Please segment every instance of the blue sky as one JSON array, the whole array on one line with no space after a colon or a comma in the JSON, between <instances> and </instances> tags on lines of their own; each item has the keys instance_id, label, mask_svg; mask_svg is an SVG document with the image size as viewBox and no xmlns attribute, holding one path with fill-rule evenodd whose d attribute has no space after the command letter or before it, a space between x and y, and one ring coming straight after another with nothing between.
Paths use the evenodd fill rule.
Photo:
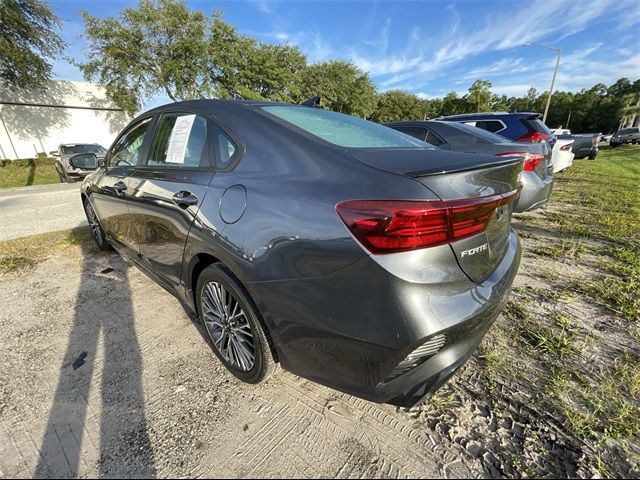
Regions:
<instances>
[{"instance_id":1,"label":"blue sky","mask_svg":"<svg viewBox=\"0 0 640 480\"><path fill-rule=\"evenodd\" d=\"M528 41L563 48L556 89L576 91L600 82L609 84L621 77L640 78L640 2L636 0L593 0L586 2L574 0L522 1L517 0L497 1L331 1L253 0L201 1L189 0L189 7L209 13L222 8L226 20L241 32L272 43L287 43L299 46L307 55L310 62L335 58L348 59L370 74L379 90L399 89L408 90L426 98L441 97L453 90L461 94L478 78L491 80L495 93L522 96L531 85L542 91L548 89L556 58L555 52L536 46L523 47ZM78 12L85 10L98 17L115 16L124 6L135 6L137 1L97 1L51 0L50 4L64 23L62 35L68 45L66 57L83 60L86 43L80 36L84 28ZM82 80L80 72L64 59L54 63L54 73L57 78ZM145 108L168 102L165 97L157 97L146 103Z\"/></svg>"}]
</instances>

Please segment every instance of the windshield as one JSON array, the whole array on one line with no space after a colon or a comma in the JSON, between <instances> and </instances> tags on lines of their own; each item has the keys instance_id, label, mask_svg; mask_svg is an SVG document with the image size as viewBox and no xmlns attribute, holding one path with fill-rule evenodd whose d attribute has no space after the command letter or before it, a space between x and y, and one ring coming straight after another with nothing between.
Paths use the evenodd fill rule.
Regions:
<instances>
[{"instance_id":1,"label":"windshield","mask_svg":"<svg viewBox=\"0 0 640 480\"><path fill-rule=\"evenodd\" d=\"M408 135L384 126L355 117L317 108L313 108L302 106L291 106L276 105L260 107L265 111L321 139L338 146L352 148L436 148L432 145Z\"/></svg>"},{"instance_id":2,"label":"windshield","mask_svg":"<svg viewBox=\"0 0 640 480\"><path fill-rule=\"evenodd\" d=\"M95 153L103 153L107 151L101 146L94 144L79 144L77 145L65 145L61 147L62 153L65 154Z\"/></svg>"}]
</instances>

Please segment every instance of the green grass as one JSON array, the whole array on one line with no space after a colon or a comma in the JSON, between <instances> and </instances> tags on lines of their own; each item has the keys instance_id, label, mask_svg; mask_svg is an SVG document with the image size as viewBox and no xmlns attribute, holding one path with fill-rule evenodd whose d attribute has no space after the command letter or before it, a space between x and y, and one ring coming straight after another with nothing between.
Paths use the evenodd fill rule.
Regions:
<instances>
[{"instance_id":1,"label":"green grass","mask_svg":"<svg viewBox=\"0 0 640 480\"><path fill-rule=\"evenodd\" d=\"M556 180L555 197L567 206L563 211L553 213L550 217L565 237L587 237L605 242L602 268L609 271L610 275L589 279L574 279L572 283L573 289L592 298L597 302L627 320L637 322L640 318L640 146L625 146L614 149L604 149L595 161L584 160L574 163L574 167ZM565 254L567 249L564 245L580 244L580 240L565 238L560 245L552 248L545 253L555 258Z\"/></svg>"},{"instance_id":2,"label":"green grass","mask_svg":"<svg viewBox=\"0 0 640 480\"><path fill-rule=\"evenodd\" d=\"M36 159L31 159L8 161L0 161L0 188L18 187L34 185L52 184L59 183L59 178L55 166L54 160L49 158L40 158Z\"/></svg>"},{"instance_id":3,"label":"green grass","mask_svg":"<svg viewBox=\"0 0 640 480\"><path fill-rule=\"evenodd\" d=\"M587 236L613 242L626 242L632 238L640 237L640 146L625 146L621 148L602 150L596 160L582 160L574 162L573 168L555 178L554 200L571 206L564 211L555 213L556 218L560 223L562 229L568 233L575 232L579 236Z\"/></svg>"},{"instance_id":4,"label":"green grass","mask_svg":"<svg viewBox=\"0 0 640 480\"><path fill-rule=\"evenodd\" d=\"M577 260L581 254L585 252L586 248L580 240L574 240L564 239L559 243L547 243L536 247L532 249L532 252L539 255L547 256L553 259L565 259L565 258Z\"/></svg>"},{"instance_id":5,"label":"green grass","mask_svg":"<svg viewBox=\"0 0 640 480\"><path fill-rule=\"evenodd\" d=\"M76 245L82 245L93 240L88 227L81 227L68 230L30 236L12 240L0 241L0 275L20 271L32 267L69 247Z\"/></svg>"}]
</instances>

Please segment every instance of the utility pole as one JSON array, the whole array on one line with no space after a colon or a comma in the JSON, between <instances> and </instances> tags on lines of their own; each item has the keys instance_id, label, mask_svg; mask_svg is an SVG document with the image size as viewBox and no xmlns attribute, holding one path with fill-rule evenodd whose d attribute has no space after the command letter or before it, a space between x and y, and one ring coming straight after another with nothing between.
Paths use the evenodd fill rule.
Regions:
<instances>
[{"instance_id":1,"label":"utility pole","mask_svg":"<svg viewBox=\"0 0 640 480\"><path fill-rule=\"evenodd\" d=\"M562 52L562 47L558 48L548 46L530 42L523 45L528 46L534 45L549 49L557 52L557 59L547 100L543 116L543 123L546 123L547 116L550 105L551 97L552 96L556 78L561 56Z\"/></svg>"}]
</instances>

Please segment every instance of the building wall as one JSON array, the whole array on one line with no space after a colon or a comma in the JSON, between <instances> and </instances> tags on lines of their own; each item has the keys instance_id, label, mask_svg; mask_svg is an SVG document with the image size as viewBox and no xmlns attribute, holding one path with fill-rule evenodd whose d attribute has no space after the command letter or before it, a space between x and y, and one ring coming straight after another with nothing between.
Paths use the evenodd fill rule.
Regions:
<instances>
[{"instance_id":1,"label":"building wall","mask_svg":"<svg viewBox=\"0 0 640 480\"><path fill-rule=\"evenodd\" d=\"M57 149L60 143L99 143L107 149L117 135L130 120L129 116L105 98L104 88L85 82L54 80L43 91L19 94L8 90L0 90L0 159L32 158L41 152L49 152Z\"/></svg>"}]
</instances>

